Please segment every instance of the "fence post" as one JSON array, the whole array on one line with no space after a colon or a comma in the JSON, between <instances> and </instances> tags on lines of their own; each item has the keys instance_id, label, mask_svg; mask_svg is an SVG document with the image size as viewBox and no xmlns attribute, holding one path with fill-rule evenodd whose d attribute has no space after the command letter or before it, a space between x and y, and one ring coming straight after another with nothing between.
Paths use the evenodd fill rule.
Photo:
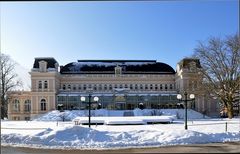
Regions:
<instances>
[{"instance_id":1,"label":"fence post","mask_svg":"<svg viewBox=\"0 0 240 154\"><path fill-rule=\"evenodd\" d=\"M225 124L225 132L227 132L227 121Z\"/></svg>"}]
</instances>

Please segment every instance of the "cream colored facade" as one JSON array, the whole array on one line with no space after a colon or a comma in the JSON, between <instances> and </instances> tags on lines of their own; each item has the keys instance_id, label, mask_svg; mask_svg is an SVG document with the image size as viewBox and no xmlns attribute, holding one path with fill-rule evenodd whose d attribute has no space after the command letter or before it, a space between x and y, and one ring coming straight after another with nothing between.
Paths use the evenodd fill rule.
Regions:
<instances>
[{"instance_id":1,"label":"cream colored facade","mask_svg":"<svg viewBox=\"0 0 240 154\"><path fill-rule=\"evenodd\" d=\"M58 62L53 58L37 57L39 58L35 58L34 66L31 70L31 91L14 91L9 94L10 98L8 109L8 115L10 120L27 120L49 111L58 109L65 110L76 110L89 108L85 102L80 102L80 96L89 96L90 90L91 88L91 95L100 97L98 104L93 102L93 109L102 108L118 110L131 110L138 107L149 109L154 108L158 109L167 108L182 108L181 104L176 98L176 94L185 92L196 94L196 100L192 103L188 103L188 107L208 115L218 115L218 108L213 100L202 94L201 91L197 90L202 79L199 69L201 69L199 61L196 59L184 59L178 63L176 72L171 69L169 65L165 64L160 64L154 61L114 61L106 62L106 64L116 65L113 73L99 72L97 69L81 73L81 71L71 70L64 73L64 69L69 65L75 65L75 63L65 65L60 67L60 72ZM144 67L149 62L152 66L159 65L159 69L155 72L130 72L123 69L129 66L119 65L119 63L123 64L128 63L135 66L135 63L143 63ZM89 61L82 61L83 64L88 64ZM90 61L95 64L97 61Z\"/></svg>"}]
</instances>

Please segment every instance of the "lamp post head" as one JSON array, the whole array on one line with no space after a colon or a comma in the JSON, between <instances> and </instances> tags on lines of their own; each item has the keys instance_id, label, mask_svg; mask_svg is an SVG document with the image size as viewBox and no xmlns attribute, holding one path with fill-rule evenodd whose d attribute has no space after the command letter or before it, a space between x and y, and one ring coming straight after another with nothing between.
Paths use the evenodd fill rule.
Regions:
<instances>
[{"instance_id":1,"label":"lamp post head","mask_svg":"<svg viewBox=\"0 0 240 154\"><path fill-rule=\"evenodd\" d=\"M177 99L180 99L178 100L182 99L182 95L181 94L177 94Z\"/></svg>"},{"instance_id":2,"label":"lamp post head","mask_svg":"<svg viewBox=\"0 0 240 154\"><path fill-rule=\"evenodd\" d=\"M190 94L189 98L190 96L190 99L194 99L195 97L195 95L194 94Z\"/></svg>"},{"instance_id":3,"label":"lamp post head","mask_svg":"<svg viewBox=\"0 0 240 154\"><path fill-rule=\"evenodd\" d=\"M95 100L96 102L100 100L99 99L96 95L94 98L94 102Z\"/></svg>"},{"instance_id":4,"label":"lamp post head","mask_svg":"<svg viewBox=\"0 0 240 154\"><path fill-rule=\"evenodd\" d=\"M83 95L80 99L83 103L86 99Z\"/></svg>"}]
</instances>

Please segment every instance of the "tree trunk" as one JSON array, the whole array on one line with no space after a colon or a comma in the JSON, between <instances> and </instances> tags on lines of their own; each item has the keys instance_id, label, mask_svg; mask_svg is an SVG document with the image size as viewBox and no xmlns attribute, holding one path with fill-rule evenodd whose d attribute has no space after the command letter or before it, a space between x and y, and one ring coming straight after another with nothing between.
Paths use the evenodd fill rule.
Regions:
<instances>
[{"instance_id":1,"label":"tree trunk","mask_svg":"<svg viewBox=\"0 0 240 154\"><path fill-rule=\"evenodd\" d=\"M231 119L233 118L233 105L229 103L227 107L227 110L228 118Z\"/></svg>"}]
</instances>

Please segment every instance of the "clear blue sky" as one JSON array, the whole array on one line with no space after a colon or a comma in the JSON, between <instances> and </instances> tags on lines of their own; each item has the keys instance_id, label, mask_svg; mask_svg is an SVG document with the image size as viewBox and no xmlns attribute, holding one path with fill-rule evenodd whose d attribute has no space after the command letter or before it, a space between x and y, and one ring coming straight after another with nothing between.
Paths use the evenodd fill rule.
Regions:
<instances>
[{"instance_id":1,"label":"clear blue sky","mask_svg":"<svg viewBox=\"0 0 240 154\"><path fill-rule=\"evenodd\" d=\"M1 52L8 54L15 60L28 69L31 69L34 61L34 57L54 57L62 65L81 59L138 59L155 60L167 63L175 69L177 63L183 58L191 55L199 40L204 41L211 36L223 37L227 35L235 34L238 32L239 20L239 5L237 0L188 0L184 1L155 1L109 2L105 1L99 2L25 2L1 2Z\"/></svg>"}]
</instances>

